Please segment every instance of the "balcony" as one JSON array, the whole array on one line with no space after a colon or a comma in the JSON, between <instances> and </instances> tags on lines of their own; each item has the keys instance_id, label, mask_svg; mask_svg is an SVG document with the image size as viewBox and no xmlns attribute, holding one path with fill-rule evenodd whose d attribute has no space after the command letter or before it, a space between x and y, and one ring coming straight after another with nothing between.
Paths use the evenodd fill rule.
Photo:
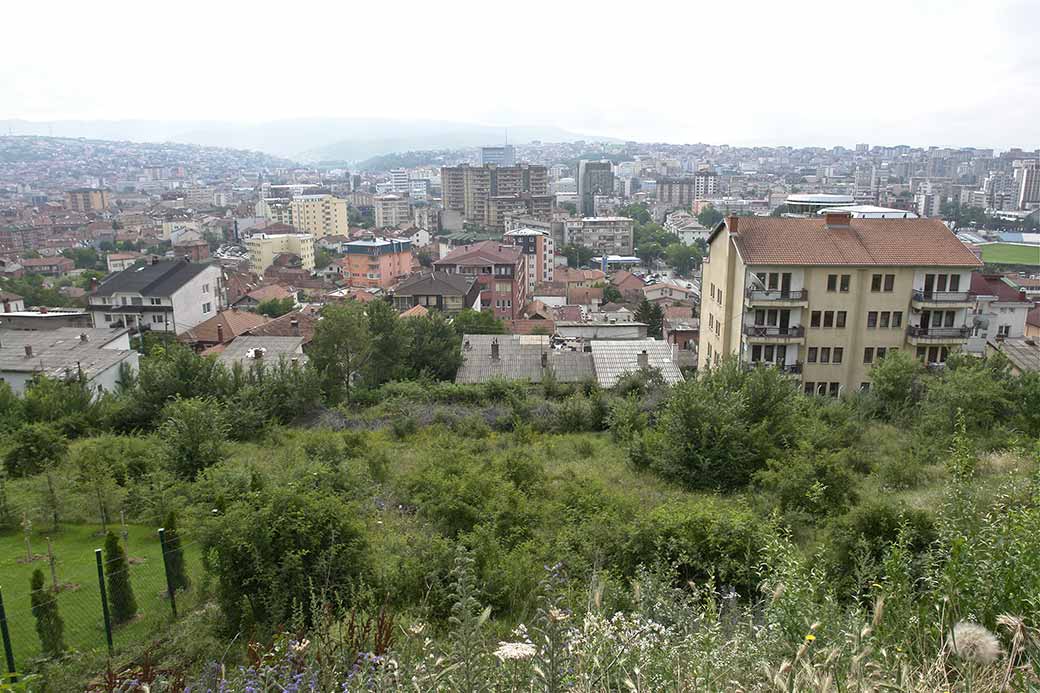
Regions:
<instances>
[{"instance_id":1,"label":"balcony","mask_svg":"<svg viewBox=\"0 0 1040 693\"><path fill-rule=\"evenodd\" d=\"M975 296L972 292L928 291L914 290L912 296L912 308L966 308L973 307L975 303Z\"/></svg>"},{"instance_id":2,"label":"balcony","mask_svg":"<svg viewBox=\"0 0 1040 693\"><path fill-rule=\"evenodd\" d=\"M907 332L908 342L913 345L929 345L958 344L964 342L970 336L971 328L966 326L960 327L930 327L926 328L910 325Z\"/></svg>"},{"instance_id":3,"label":"balcony","mask_svg":"<svg viewBox=\"0 0 1040 693\"><path fill-rule=\"evenodd\" d=\"M808 293L806 289L785 291L779 290L767 290L749 289L746 293L746 302L747 306L796 307L806 305L808 298Z\"/></svg>"},{"instance_id":4,"label":"balcony","mask_svg":"<svg viewBox=\"0 0 1040 693\"><path fill-rule=\"evenodd\" d=\"M744 362L744 368L748 370L756 368L775 368L785 375L790 375L801 376L803 369L803 365L801 361L796 362L792 364L776 364L772 362L761 361L759 362Z\"/></svg>"},{"instance_id":5,"label":"balcony","mask_svg":"<svg viewBox=\"0 0 1040 693\"><path fill-rule=\"evenodd\" d=\"M803 327L799 326L782 327L757 325L745 325L743 331L749 343L764 344L779 344L800 343L804 342L805 331Z\"/></svg>"}]
</instances>

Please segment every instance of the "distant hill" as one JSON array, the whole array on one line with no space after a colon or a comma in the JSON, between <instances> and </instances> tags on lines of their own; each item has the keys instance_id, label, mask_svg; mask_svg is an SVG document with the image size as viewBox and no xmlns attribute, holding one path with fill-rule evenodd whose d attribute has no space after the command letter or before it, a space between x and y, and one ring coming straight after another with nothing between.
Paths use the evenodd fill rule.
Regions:
<instances>
[{"instance_id":1,"label":"distant hill","mask_svg":"<svg viewBox=\"0 0 1040 693\"><path fill-rule=\"evenodd\" d=\"M510 142L522 144L537 140L548 142L584 140L600 142L617 140L578 134L554 127L521 126L505 128L449 121L360 118L335 119L289 119L255 123L241 123L225 121L176 121L152 120L86 121L79 120L55 121L0 120L0 134L29 135L151 142L172 142L255 150L300 161L334 160L357 161L384 154L407 151L451 149L501 143L507 137Z\"/></svg>"}]
</instances>

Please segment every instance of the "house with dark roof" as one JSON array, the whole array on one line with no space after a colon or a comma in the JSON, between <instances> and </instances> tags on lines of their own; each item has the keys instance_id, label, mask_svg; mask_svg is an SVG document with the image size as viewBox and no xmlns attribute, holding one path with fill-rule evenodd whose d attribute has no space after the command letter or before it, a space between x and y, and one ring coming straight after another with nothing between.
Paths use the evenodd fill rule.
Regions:
<instances>
[{"instance_id":1,"label":"house with dark roof","mask_svg":"<svg viewBox=\"0 0 1040 693\"><path fill-rule=\"evenodd\" d=\"M229 308L218 312L215 316L179 334L177 340L190 346L195 350L200 351L219 344L228 344L240 335L251 329L262 325L270 320L265 316L252 312L235 308Z\"/></svg>"},{"instance_id":2,"label":"house with dark roof","mask_svg":"<svg viewBox=\"0 0 1040 693\"><path fill-rule=\"evenodd\" d=\"M1027 318L1034 305L1027 297L1025 290L1016 285L1012 280L1002 275L973 272L971 278L970 290L976 302L973 318L973 328L971 337L965 346L965 350L981 355L987 351L987 341L997 341L1020 338L1025 336Z\"/></svg>"},{"instance_id":3,"label":"house with dark roof","mask_svg":"<svg viewBox=\"0 0 1040 693\"><path fill-rule=\"evenodd\" d=\"M209 319L225 306L222 284L222 273L219 265L188 262L184 260L164 261L154 257L146 264L132 267L108 276L89 294L87 307L96 328L117 327L165 332L176 335Z\"/></svg>"},{"instance_id":4,"label":"house with dark roof","mask_svg":"<svg viewBox=\"0 0 1040 693\"><path fill-rule=\"evenodd\" d=\"M806 393L838 396L844 391L870 388L872 366L893 351L904 350L931 365L945 362L949 354L964 347L972 332L975 300L971 292L971 275L983 264L940 219L855 218L847 212L837 211L820 216L804 218L730 216L712 231L701 282L698 369L708 369L730 355L746 363L778 368L797 380Z\"/></svg>"},{"instance_id":5,"label":"house with dark roof","mask_svg":"<svg viewBox=\"0 0 1040 693\"><path fill-rule=\"evenodd\" d=\"M522 248L503 244L495 241L485 241L458 247L447 255L433 263L436 270L456 275L475 277L481 288L480 297L481 310L491 310L496 318L510 320L519 318L527 299L526 257Z\"/></svg>"},{"instance_id":6,"label":"house with dark roof","mask_svg":"<svg viewBox=\"0 0 1040 693\"><path fill-rule=\"evenodd\" d=\"M479 307L481 287L474 276L436 271L425 271L406 278L389 291L395 308L402 313L414 306L422 306L430 310L440 311L449 316L455 316L465 308Z\"/></svg>"}]
</instances>

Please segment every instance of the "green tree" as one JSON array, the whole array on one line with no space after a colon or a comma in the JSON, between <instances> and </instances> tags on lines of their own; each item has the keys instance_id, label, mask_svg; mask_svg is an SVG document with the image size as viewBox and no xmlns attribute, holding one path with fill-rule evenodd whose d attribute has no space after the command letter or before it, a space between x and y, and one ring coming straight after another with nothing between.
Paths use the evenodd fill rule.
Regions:
<instances>
[{"instance_id":1,"label":"green tree","mask_svg":"<svg viewBox=\"0 0 1040 693\"><path fill-rule=\"evenodd\" d=\"M922 380L925 370L921 362L905 351L890 352L870 370L871 382L870 396L878 403L881 416L890 421L904 417L920 398L922 393Z\"/></svg>"},{"instance_id":2,"label":"green tree","mask_svg":"<svg viewBox=\"0 0 1040 693\"><path fill-rule=\"evenodd\" d=\"M646 204L644 203L635 203L619 208L618 215L633 219L638 224L648 224L652 222L652 217Z\"/></svg>"},{"instance_id":3,"label":"green tree","mask_svg":"<svg viewBox=\"0 0 1040 693\"><path fill-rule=\"evenodd\" d=\"M162 442L161 454L169 470L183 479L194 480L201 471L212 466L225 459L229 426L223 406L218 401L204 398L190 398L171 401L162 411L163 422L160 428L160 438Z\"/></svg>"},{"instance_id":4,"label":"green tree","mask_svg":"<svg viewBox=\"0 0 1040 693\"><path fill-rule=\"evenodd\" d=\"M410 343L411 335L405 320L400 319L396 311L388 301L377 300L367 304L365 310L372 341L371 359L367 369L370 383L377 386L388 381L401 379L406 376L407 358L411 347Z\"/></svg>"},{"instance_id":5,"label":"green tree","mask_svg":"<svg viewBox=\"0 0 1040 693\"><path fill-rule=\"evenodd\" d=\"M291 296L280 299L270 299L260 302L256 307L255 312L268 317L273 318L281 317L295 308L295 299Z\"/></svg>"},{"instance_id":6,"label":"green tree","mask_svg":"<svg viewBox=\"0 0 1040 693\"><path fill-rule=\"evenodd\" d=\"M605 303L622 303L624 299L619 289L611 283L608 283L603 286L603 299Z\"/></svg>"},{"instance_id":7,"label":"green tree","mask_svg":"<svg viewBox=\"0 0 1040 693\"><path fill-rule=\"evenodd\" d=\"M180 590L187 589L190 585L190 581L186 573L183 550L179 533L176 526L176 517L172 510L165 516L164 527L166 550L165 558L170 572L170 580L174 590Z\"/></svg>"},{"instance_id":8,"label":"green tree","mask_svg":"<svg viewBox=\"0 0 1040 693\"><path fill-rule=\"evenodd\" d=\"M698 222L703 226L709 229L713 229L716 225L724 219L724 215L711 205L706 205L697 216Z\"/></svg>"},{"instance_id":9,"label":"green tree","mask_svg":"<svg viewBox=\"0 0 1040 693\"><path fill-rule=\"evenodd\" d=\"M60 656L65 651L64 632L64 624L58 609L56 585L50 591L44 588L44 572L38 567L33 573L30 582L31 593L30 595L31 611L36 622L36 629L41 645L41 649L44 655L51 658Z\"/></svg>"},{"instance_id":10,"label":"green tree","mask_svg":"<svg viewBox=\"0 0 1040 693\"><path fill-rule=\"evenodd\" d=\"M364 379L373 351L373 341L364 305L354 302L346 302L339 304L329 304L323 309L322 318L317 324L309 357L320 376L325 397L331 402L350 401L354 385Z\"/></svg>"},{"instance_id":11,"label":"green tree","mask_svg":"<svg viewBox=\"0 0 1040 693\"><path fill-rule=\"evenodd\" d=\"M331 253L323 248L315 248L315 268L319 270L329 266L335 260L335 256Z\"/></svg>"},{"instance_id":12,"label":"green tree","mask_svg":"<svg viewBox=\"0 0 1040 693\"><path fill-rule=\"evenodd\" d=\"M687 275L700 265L701 261L701 256L697 249L693 246L688 246L682 243L671 243L664 250L666 262L680 275Z\"/></svg>"},{"instance_id":13,"label":"green tree","mask_svg":"<svg viewBox=\"0 0 1040 693\"><path fill-rule=\"evenodd\" d=\"M657 339L662 339L663 330L664 312L661 306L650 302L644 297L636 309L635 316L636 321L645 323L647 326L647 336Z\"/></svg>"},{"instance_id":14,"label":"green tree","mask_svg":"<svg viewBox=\"0 0 1040 693\"><path fill-rule=\"evenodd\" d=\"M412 370L417 374L427 374L440 380L452 380L463 360L460 349L462 339L455 327L438 311L425 316L407 319L407 326L410 333L410 360Z\"/></svg>"},{"instance_id":15,"label":"green tree","mask_svg":"<svg viewBox=\"0 0 1040 693\"><path fill-rule=\"evenodd\" d=\"M560 252L566 257L568 267L574 268L578 268L589 263L594 255L594 250L574 243L563 246Z\"/></svg>"},{"instance_id":16,"label":"green tree","mask_svg":"<svg viewBox=\"0 0 1040 693\"><path fill-rule=\"evenodd\" d=\"M96 506L103 531L107 531L112 514L125 498L125 489L117 483L117 476L125 476L125 467L122 460L115 457L120 451L107 444L113 436L105 436L100 438L88 440L76 450L72 458L74 473L74 482L78 491L90 499L92 504Z\"/></svg>"},{"instance_id":17,"label":"green tree","mask_svg":"<svg viewBox=\"0 0 1040 693\"><path fill-rule=\"evenodd\" d=\"M569 216L573 217L577 215L577 207L575 203L569 202L564 202L559 205L563 209L567 212Z\"/></svg>"},{"instance_id":18,"label":"green tree","mask_svg":"<svg viewBox=\"0 0 1040 693\"><path fill-rule=\"evenodd\" d=\"M453 318L452 323L458 336L466 334L504 334L506 330L503 322L495 317L491 310L477 311L466 308Z\"/></svg>"},{"instance_id":19,"label":"green tree","mask_svg":"<svg viewBox=\"0 0 1040 693\"><path fill-rule=\"evenodd\" d=\"M215 576L217 597L229 631L235 632L245 620L268 628L290 622L296 613L308 622L313 613L312 602L315 594L321 593L332 599L348 590L364 572L366 548L364 529L357 514L334 495L298 486L273 485L250 493L231 503L222 515L211 518L203 528L201 538L207 570Z\"/></svg>"},{"instance_id":20,"label":"green tree","mask_svg":"<svg viewBox=\"0 0 1040 693\"><path fill-rule=\"evenodd\" d=\"M88 247L86 248L75 248L67 249L62 251L62 256L73 260L77 269L94 269L98 267L100 258L97 253L93 248Z\"/></svg>"},{"instance_id":21,"label":"green tree","mask_svg":"<svg viewBox=\"0 0 1040 693\"><path fill-rule=\"evenodd\" d=\"M9 446L4 459L6 470L9 476L16 478L34 475L61 463L68 451L68 443L66 438L55 426L44 423L24 424L10 436Z\"/></svg>"},{"instance_id":22,"label":"green tree","mask_svg":"<svg viewBox=\"0 0 1040 693\"><path fill-rule=\"evenodd\" d=\"M110 605L110 611L113 623L118 624L125 623L133 619L137 612L137 605L130 579L129 564L125 551L114 532L109 531L106 536L104 547L105 568L107 588L107 595Z\"/></svg>"}]
</instances>

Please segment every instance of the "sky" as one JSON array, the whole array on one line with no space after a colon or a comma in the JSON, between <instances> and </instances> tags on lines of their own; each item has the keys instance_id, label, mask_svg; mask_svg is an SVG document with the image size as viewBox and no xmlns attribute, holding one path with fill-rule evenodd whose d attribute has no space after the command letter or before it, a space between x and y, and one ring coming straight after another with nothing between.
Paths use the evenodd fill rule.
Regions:
<instances>
[{"instance_id":1,"label":"sky","mask_svg":"<svg viewBox=\"0 0 1040 693\"><path fill-rule=\"evenodd\" d=\"M492 125L552 125L580 133L646 141L810 146L850 145L855 143L1038 148L1040 135L1040 0L856 0L698 0L660 0L648 3L574 0L371 2L188 0L162 4L109 0L94 3L14 0L5 4L0 49L0 120L135 119L255 121L305 117L374 117L454 120Z\"/></svg>"}]
</instances>

